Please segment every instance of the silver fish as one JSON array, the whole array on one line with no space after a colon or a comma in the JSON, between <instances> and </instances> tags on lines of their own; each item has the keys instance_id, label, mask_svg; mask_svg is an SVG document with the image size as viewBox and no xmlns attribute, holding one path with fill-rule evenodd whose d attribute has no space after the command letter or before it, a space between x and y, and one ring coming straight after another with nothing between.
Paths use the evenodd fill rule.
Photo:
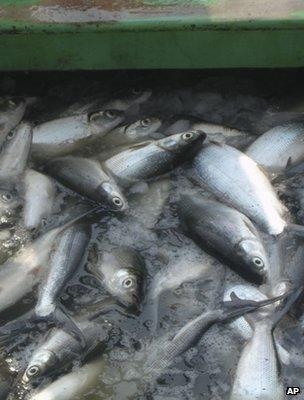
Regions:
<instances>
[{"instance_id":1,"label":"silver fish","mask_svg":"<svg viewBox=\"0 0 304 400\"><path fill-rule=\"evenodd\" d=\"M243 214L236 210L214 200L206 199L200 195L188 195L186 194L181 196L178 206L178 213L183 226L188 233L202 248L206 249L226 262L233 268L238 270L241 275L248 279L253 279L260 282L265 278L269 272L269 261L261 238L257 230L250 220Z\"/></svg>"},{"instance_id":2,"label":"silver fish","mask_svg":"<svg viewBox=\"0 0 304 400\"><path fill-rule=\"evenodd\" d=\"M83 349L78 341L71 335L60 328L56 328L50 331L42 341L36 348L28 361L26 370L22 378L22 383L27 384L31 383L42 377L47 376L51 373L61 368L71 365L72 362L78 358L83 358L99 344L107 342L109 338L109 334L112 328L111 324L107 322L85 321L77 322L78 329L82 332L86 342L86 347Z\"/></svg>"},{"instance_id":3,"label":"silver fish","mask_svg":"<svg viewBox=\"0 0 304 400\"><path fill-rule=\"evenodd\" d=\"M251 322L253 330L252 336L243 349L237 368L230 398L232 400L271 400L276 399L280 400L285 398L284 388L281 380L279 374L277 355L275 349L274 341L272 332L276 325L286 313L290 307L302 292L302 287L292 293L287 300L286 304L282 308L272 311L263 318Z\"/></svg>"},{"instance_id":4,"label":"silver fish","mask_svg":"<svg viewBox=\"0 0 304 400\"><path fill-rule=\"evenodd\" d=\"M66 117L44 123L35 127L33 133L32 156L38 159L47 159L52 157L56 157L68 154L102 137L108 132L120 124L124 118L124 113L116 110L106 109L102 111L90 114L84 114L77 116Z\"/></svg>"},{"instance_id":5,"label":"silver fish","mask_svg":"<svg viewBox=\"0 0 304 400\"><path fill-rule=\"evenodd\" d=\"M234 148L227 145L210 144L205 146L195 158L194 163L194 167L200 182L221 201L237 209L248 217L267 233L274 235L278 235L284 231L288 224L285 218L286 210L278 198L268 179L253 160L245 154Z\"/></svg>"},{"instance_id":6,"label":"silver fish","mask_svg":"<svg viewBox=\"0 0 304 400\"><path fill-rule=\"evenodd\" d=\"M24 197L23 220L24 225L27 229L31 230L39 227L43 220L51 215L53 210L56 190L53 182L50 178L43 174L31 169L27 169L24 178Z\"/></svg>"},{"instance_id":7,"label":"silver fish","mask_svg":"<svg viewBox=\"0 0 304 400\"><path fill-rule=\"evenodd\" d=\"M104 366L104 359L99 359L84 365L69 373L64 375L40 390L35 394L29 395L29 400L76 400L90 391L96 384Z\"/></svg>"},{"instance_id":8,"label":"silver fish","mask_svg":"<svg viewBox=\"0 0 304 400\"><path fill-rule=\"evenodd\" d=\"M182 161L186 152L192 149L205 139L205 134L198 131L190 131L170 136L163 139L147 142L140 143L132 146L128 149L114 156L106 161L102 164L109 173L123 186L128 186L138 181L147 179L166 172L175 166L178 161Z\"/></svg>"},{"instance_id":9,"label":"silver fish","mask_svg":"<svg viewBox=\"0 0 304 400\"><path fill-rule=\"evenodd\" d=\"M276 127L271 129L259 137L250 145L246 151L247 155L252 158L255 162L263 167L268 171L274 173L279 173L285 170L287 166L293 166L303 161L304 159L304 123L292 123Z\"/></svg>"},{"instance_id":10,"label":"silver fish","mask_svg":"<svg viewBox=\"0 0 304 400\"><path fill-rule=\"evenodd\" d=\"M21 98L1 98L0 101L0 146L5 139L6 135L20 123L25 112L26 106L26 100Z\"/></svg>"},{"instance_id":11,"label":"silver fish","mask_svg":"<svg viewBox=\"0 0 304 400\"><path fill-rule=\"evenodd\" d=\"M128 307L139 307L144 293L145 280L146 276L145 262L138 252L131 248L122 246L102 253L101 258L98 262L91 267L91 271L100 281L111 295L124 305Z\"/></svg>"},{"instance_id":12,"label":"silver fish","mask_svg":"<svg viewBox=\"0 0 304 400\"><path fill-rule=\"evenodd\" d=\"M65 185L76 192L102 204L102 203L106 202L113 208L121 211L127 209L127 202L114 180L105 173L98 161L91 159L73 156L67 156L65 157L57 158L49 162L46 167L48 172Z\"/></svg>"},{"instance_id":13,"label":"silver fish","mask_svg":"<svg viewBox=\"0 0 304 400\"><path fill-rule=\"evenodd\" d=\"M71 277L84 259L91 236L91 226L87 223L83 221L79 221L66 228L63 232L59 234L54 243L55 248L51 254L47 274L40 284L38 294L37 303L35 307L35 313L37 317L49 319L53 318L55 322L59 322L72 332L78 330L71 318L62 311L59 301L59 295Z\"/></svg>"},{"instance_id":14,"label":"silver fish","mask_svg":"<svg viewBox=\"0 0 304 400\"><path fill-rule=\"evenodd\" d=\"M13 180L17 179L24 171L26 167L29 155L32 139L32 126L28 123L24 123L19 124L16 128L8 133L2 147L2 150L0 156L0 181L4 181Z\"/></svg>"},{"instance_id":15,"label":"silver fish","mask_svg":"<svg viewBox=\"0 0 304 400\"><path fill-rule=\"evenodd\" d=\"M132 89L124 93L123 93L116 98L106 103L105 107L123 111L126 111L131 107L135 105L139 105L145 102L151 97L152 93L152 91L148 89L144 90L140 88L132 88Z\"/></svg>"}]
</instances>

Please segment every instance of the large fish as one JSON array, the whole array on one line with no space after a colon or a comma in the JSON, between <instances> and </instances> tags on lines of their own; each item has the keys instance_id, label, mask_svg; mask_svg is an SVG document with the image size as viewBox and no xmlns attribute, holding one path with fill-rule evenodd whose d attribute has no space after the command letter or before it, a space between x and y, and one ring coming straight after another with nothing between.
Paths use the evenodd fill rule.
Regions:
<instances>
[{"instance_id":1,"label":"large fish","mask_svg":"<svg viewBox=\"0 0 304 400\"><path fill-rule=\"evenodd\" d=\"M273 329L285 314L304 289L301 287L293 292L287 300L285 305L281 308L269 310L269 314L257 320L251 321L253 333L243 350L238 364L232 389L230 399L233 400L283 400L285 397L284 387L279 375L278 361L273 338ZM248 322L250 317L247 317Z\"/></svg>"},{"instance_id":2,"label":"large fish","mask_svg":"<svg viewBox=\"0 0 304 400\"><path fill-rule=\"evenodd\" d=\"M186 194L181 196L178 207L178 212L182 225L188 234L202 247L226 262L233 268L238 270L241 275L246 278L253 279L260 283L266 278L269 273L269 261L261 238L257 230L250 220L243 214L236 210L214 200L206 199L200 195L188 195Z\"/></svg>"},{"instance_id":3,"label":"large fish","mask_svg":"<svg viewBox=\"0 0 304 400\"><path fill-rule=\"evenodd\" d=\"M52 213L54 205L56 190L52 179L41 173L31 169L25 171L24 182L24 197L23 220L24 225L27 229L31 230L39 227L44 218L49 217Z\"/></svg>"},{"instance_id":4,"label":"large fish","mask_svg":"<svg viewBox=\"0 0 304 400\"><path fill-rule=\"evenodd\" d=\"M173 168L177 163L184 160L187 152L199 145L205 138L205 133L198 131L190 131L174 135L158 140L145 142L137 144L105 161L103 165L106 171L110 174L123 186L127 187L138 181L145 180L166 172Z\"/></svg>"},{"instance_id":5,"label":"large fish","mask_svg":"<svg viewBox=\"0 0 304 400\"><path fill-rule=\"evenodd\" d=\"M35 127L33 131L33 135L32 154L34 158L43 159L65 155L83 147L87 144L97 139L101 138L108 132L120 124L124 118L124 113L116 110L107 109L102 111L90 114L84 114L77 116L66 117L44 123Z\"/></svg>"},{"instance_id":6,"label":"large fish","mask_svg":"<svg viewBox=\"0 0 304 400\"><path fill-rule=\"evenodd\" d=\"M56 328L50 331L42 341L35 349L27 363L26 369L22 378L22 384L34 383L37 379L47 376L52 373L67 366L71 366L71 363L77 359L82 359L98 345L107 342L112 328L111 324L107 322L87 321L82 321L77 323L78 328L82 333L86 342L86 347L82 348L79 342L71 335L60 328Z\"/></svg>"},{"instance_id":7,"label":"large fish","mask_svg":"<svg viewBox=\"0 0 304 400\"><path fill-rule=\"evenodd\" d=\"M57 158L49 162L46 167L47 171L62 183L74 191L91 199L101 204L105 203L114 209L124 211L127 207L127 201L114 180L104 172L100 164L97 160L73 156L67 156L65 157Z\"/></svg>"},{"instance_id":8,"label":"large fish","mask_svg":"<svg viewBox=\"0 0 304 400\"><path fill-rule=\"evenodd\" d=\"M258 164L265 168L268 172L279 173L283 171L289 166L293 166L303 161L304 159L304 122L296 122L275 127L260 136L250 145L246 151L246 154L254 160Z\"/></svg>"},{"instance_id":9,"label":"large fish","mask_svg":"<svg viewBox=\"0 0 304 400\"><path fill-rule=\"evenodd\" d=\"M303 229L287 222L286 215L287 211L278 198L274 190L266 176L255 162L245 154L231 146L214 143L215 144L207 144L194 159L194 167L197 175L198 181L202 184L221 201L235 208L247 216L263 230L267 233L274 235L279 235L286 229L298 230L301 235Z\"/></svg>"},{"instance_id":10,"label":"large fish","mask_svg":"<svg viewBox=\"0 0 304 400\"><path fill-rule=\"evenodd\" d=\"M102 253L101 258L98 262L93 264L90 271L98 278L100 282L110 294L122 304L128 307L139 307L144 293L144 289L146 274L145 261L137 251L129 247L121 246Z\"/></svg>"},{"instance_id":11,"label":"large fish","mask_svg":"<svg viewBox=\"0 0 304 400\"><path fill-rule=\"evenodd\" d=\"M20 123L25 112L26 106L26 100L21 98L1 98L0 101L0 147L5 139L6 135Z\"/></svg>"}]
</instances>

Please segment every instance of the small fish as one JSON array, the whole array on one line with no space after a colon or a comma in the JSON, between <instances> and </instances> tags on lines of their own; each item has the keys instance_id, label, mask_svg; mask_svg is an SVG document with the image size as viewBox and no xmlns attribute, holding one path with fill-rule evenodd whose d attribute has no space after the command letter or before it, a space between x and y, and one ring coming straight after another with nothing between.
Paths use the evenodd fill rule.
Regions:
<instances>
[{"instance_id":1,"label":"small fish","mask_svg":"<svg viewBox=\"0 0 304 400\"><path fill-rule=\"evenodd\" d=\"M129 90L118 95L118 97L106 103L105 107L114 109L122 111L126 111L131 107L135 105L139 105L145 102L151 97L152 93L152 91L148 89L145 90L140 88L133 88Z\"/></svg>"},{"instance_id":2,"label":"small fish","mask_svg":"<svg viewBox=\"0 0 304 400\"><path fill-rule=\"evenodd\" d=\"M28 123L22 122L13 130L8 133L4 142L3 143L0 155L0 181L16 180L25 170L27 163L29 155L32 139L32 126Z\"/></svg>"},{"instance_id":3,"label":"small fish","mask_svg":"<svg viewBox=\"0 0 304 400\"><path fill-rule=\"evenodd\" d=\"M17 126L21 121L25 112L26 106L26 100L21 98L1 98L0 101L0 147L5 139L7 134Z\"/></svg>"},{"instance_id":4,"label":"small fish","mask_svg":"<svg viewBox=\"0 0 304 400\"><path fill-rule=\"evenodd\" d=\"M32 156L39 160L48 159L52 157L56 157L68 154L82 148L88 143L92 144L93 141L102 138L108 132L120 124L124 119L124 113L116 110L107 109L91 114L84 114L77 116L66 117L44 123L35 127L33 131Z\"/></svg>"},{"instance_id":5,"label":"small fish","mask_svg":"<svg viewBox=\"0 0 304 400\"><path fill-rule=\"evenodd\" d=\"M86 364L59 378L37 392L28 397L29 400L73 400L88 393L98 382L98 378L102 371L105 362L103 358L101 358Z\"/></svg>"},{"instance_id":6,"label":"small fish","mask_svg":"<svg viewBox=\"0 0 304 400\"><path fill-rule=\"evenodd\" d=\"M174 135L158 140L145 142L137 144L107 160L102 164L107 172L112 175L119 184L126 187L131 185L139 181L148 179L166 172L173 168L178 162L182 162L185 158L185 153L196 147L201 142L205 139L205 134L199 131L190 131Z\"/></svg>"},{"instance_id":7,"label":"small fish","mask_svg":"<svg viewBox=\"0 0 304 400\"><path fill-rule=\"evenodd\" d=\"M182 225L188 233L202 248L206 249L227 263L234 269L247 279L252 279L260 283L266 278L269 271L269 260L261 238L257 230L250 220L243 214L234 209L216 201L204 198L200 195L189 195L185 194L181 196L178 206L178 212Z\"/></svg>"},{"instance_id":8,"label":"small fish","mask_svg":"<svg viewBox=\"0 0 304 400\"><path fill-rule=\"evenodd\" d=\"M73 156L67 156L52 160L45 166L48 172L62 183L74 191L91 199L101 204L105 203L114 209L124 211L128 206L127 201L114 180L105 173L98 161L91 159Z\"/></svg>"},{"instance_id":9,"label":"small fish","mask_svg":"<svg viewBox=\"0 0 304 400\"><path fill-rule=\"evenodd\" d=\"M148 351L143 365L140 372L146 379L156 378L173 363L176 358L198 342L205 332L213 325L220 322L224 322L228 320L252 311L278 300L278 298L259 302L237 299L223 303L219 308L206 311L189 322L183 327L173 336L167 336L154 339L147 347L144 351Z\"/></svg>"},{"instance_id":10,"label":"small fish","mask_svg":"<svg viewBox=\"0 0 304 400\"><path fill-rule=\"evenodd\" d=\"M70 364L77 359L82 359L98 345L107 342L109 339L109 335L112 328L111 324L106 322L88 321L82 321L77 323L78 328L82 333L85 339L86 347L83 349L78 341L70 334L59 328L52 329L37 347L36 347L27 364L27 367L22 378L22 383L25 385L32 383L38 379L49 375L50 373L55 372L64 367L72 365Z\"/></svg>"},{"instance_id":11,"label":"small fish","mask_svg":"<svg viewBox=\"0 0 304 400\"><path fill-rule=\"evenodd\" d=\"M245 154L238 150L230 146L223 144L207 144L194 159L194 168L197 175L198 182L203 185L222 202L235 208L247 216L265 232L272 235L279 235L285 231L292 231L303 236L303 227L290 224L286 219L287 210L280 201L266 176L255 162Z\"/></svg>"},{"instance_id":12,"label":"small fish","mask_svg":"<svg viewBox=\"0 0 304 400\"><path fill-rule=\"evenodd\" d=\"M141 302L144 292L146 272L145 263L143 259L139 253L133 249L128 247L119 247L102 253L101 258L96 264L92 265L90 272L99 279L101 284L105 287L108 292L122 304L127 307L134 307L138 308Z\"/></svg>"},{"instance_id":13,"label":"small fish","mask_svg":"<svg viewBox=\"0 0 304 400\"><path fill-rule=\"evenodd\" d=\"M250 321L253 331L252 335L242 352L237 368L231 393L230 400L283 400L285 396L283 385L279 375L277 355L275 348L273 336L273 330L278 323L303 291L302 287L292 292L283 307L271 310L268 315L258 320L252 321L246 316L248 322Z\"/></svg>"},{"instance_id":14,"label":"small fish","mask_svg":"<svg viewBox=\"0 0 304 400\"><path fill-rule=\"evenodd\" d=\"M260 136L250 145L246 151L247 155L252 158L255 162L263 167L268 171L272 173L279 173L284 171L288 167L296 165L304 160L304 122L299 122L297 123L291 123L275 127L266 132Z\"/></svg>"},{"instance_id":15,"label":"small fish","mask_svg":"<svg viewBox=\"0 0 304 400\"><path fill-rule=\"evenodd\" d=\"M44 219L48 217L52 214L55 198L56 190L53 182L50 178L43 174L31 169L27 169L24 178L24 197L23 222L25 227L30 230L38 228Z\"/></svg>"}]
</instances>

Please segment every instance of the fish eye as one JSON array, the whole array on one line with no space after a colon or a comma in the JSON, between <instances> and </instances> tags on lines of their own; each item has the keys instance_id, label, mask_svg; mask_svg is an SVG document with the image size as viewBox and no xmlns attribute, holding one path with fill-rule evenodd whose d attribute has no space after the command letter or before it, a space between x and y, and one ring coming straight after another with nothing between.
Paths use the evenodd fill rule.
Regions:
<instances>
[{"instance_id":1,"label":"fish eye","mask_svg":"<svg viewBox=\"0 0 304 400\"><path fill-rule=\"evenodd\" d=\"M183 134L182 137L185 141L186 141L190 140L193 136L193 132L187 132Z\"/></svg>"},{"instance_id":2,"label":"fish eye","mask_svg":"<svg viewBox=\"0 0 304 400\"><path fill-rule=\"evenodd\" d=\"M106 110L105 112L105 116L111 119L115 118L116 116L114 111L112 110Z\"/></svg>"},{"instance_id":3,"label":"fish eye","mask_svg":"<svg viewBox=\"0 0 304 400\"><path fill-rule=\"evenodd\" d=\"M132 90L132 94L137 95L141 94L142 92L142 90L138 88L133 88Z\"/></svg>"},{"instance_id":4,"label":"fish eye","mask_svg":"<svg viewBox=\"0 0 304 400\"><path fill-rule=\"evenodd\" d=\"M133 279L129 277L125 279L124 279L122 283L123 287L128 288L132 287L134 283Z\"/></svg>"},{"instance_id":5,"label":"fish eye","mask_svg":"<svg viewBox=\"0 0 304 400\"><path fill-rule=\"evenodd\" d=\"M3 201L7 202L11 201L13 197L11 193L7 192L9 193L5 193L1 195L1 197Z\"/></svg>"},{"instance_id":6,"label":"fish eye","mask_svg":"<svg viewBox=\"0 0 304 400\"><path fill-rule=\"evenodd\" d=\"M259 257L254 257L253 256L252 261L257 268L258 266L258 269L262 269L264 267L264 263L262 259Z\"/></svg>"},{"instance_id":7,"label":"fish eye","mask_svg":"<svg viewBox=\"0 0 304 400\"><path fill-rule=\"evenodd\" d=\"M114 197L113 200L112 199L114 205L120 208L123 206L123 201L118 197Z\"/></svg>"},{"instance_id":8,"label":"fish eye","mask_svg":"<svg viewBox=\"0 0 304 400\"><path fill-rule=\"evenodd\" d=\"M42 218L41 221L41 225L42 227L46 227L47 223L47 219L46 218Z\"/></svg>"},{"instance_id":9,"label":"fish eye","mask_svg":"<svg viewBox=\"0 0 304 400\"><path fill-rule=\"evenodd\" d=\"M10 139L14 137L15 133L15 131L11 130L13 131L10 131L7 135L7 139Z\"/></svg>"},{"instance_id":10,"label":"fish eye","mask_svg":"<svg viewBox=\"0 0 304 400\"><path fill-rule=\"evenodd\" d=\"M148 127L151 123L151 119L147 118L144 118L146 119L142 119L140 122L140 125L143 127Z\"/></svg>"},{"instance_id":11,"label":"fish eye","mask_svg":"<svg viewBox=\"0 0 304 400\"><path fill-rule=\"evenodd\" d=\"M35 375L39 374L40 370L38 366L32 366L27 370L26 374L31 377L33 376L37 376Z\"/></svg>"}]
</instances>

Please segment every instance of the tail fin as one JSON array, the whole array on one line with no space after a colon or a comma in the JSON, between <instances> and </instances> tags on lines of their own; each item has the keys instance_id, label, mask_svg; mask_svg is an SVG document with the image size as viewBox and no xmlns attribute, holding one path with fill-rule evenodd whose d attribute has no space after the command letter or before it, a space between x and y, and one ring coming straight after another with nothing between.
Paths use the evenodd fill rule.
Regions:
<instances>
[{"instance_id":1,"label":"tail fin","mask_svg":"<svg viewBox=\"0 0 304 400\"><path fill-rule=\"evenodd\" d=\"M247 313L252 312L260 308L285 298L288 296L293 298L296 293L296 299L303 290L302 287L296 290L294 290L290 295L290 292L281 295L273 298L260 301L245 300L238 298L236 294L233 291L230 296L232 300L224 302L223 305L224 307L221 319L223 321L237 317ZM296 300L294 298L293 302Z\"/></svg>"}]
</instances>

